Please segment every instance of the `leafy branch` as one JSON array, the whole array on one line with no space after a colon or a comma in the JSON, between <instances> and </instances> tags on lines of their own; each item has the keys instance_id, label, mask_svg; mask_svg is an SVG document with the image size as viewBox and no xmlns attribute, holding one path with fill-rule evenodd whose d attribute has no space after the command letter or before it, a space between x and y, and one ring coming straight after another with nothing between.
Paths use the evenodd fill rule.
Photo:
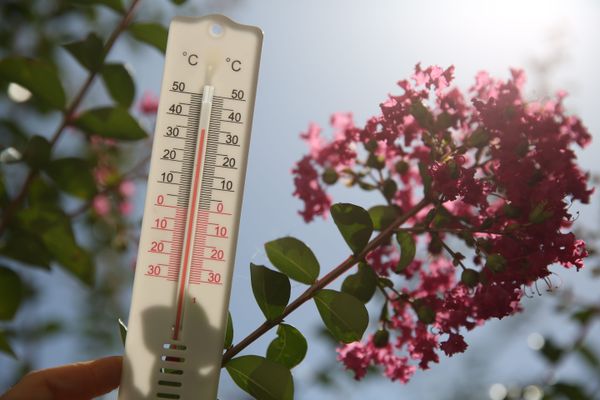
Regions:
<instances>
[{"instance_id":1,"label":"leafy branch","mask_svg":"<svg viewBox=\"0 0 600 400\"><path fill-rule=\"evenodd\" d=\"M414 216L421 210L429 204L429 200L423 199L410 210L400 216L392 223L364 246L361 250L350 256L324 276L316 281L285 308L281 315L273 319L264 321L260 326L235 345L231 347L224 353L222 364L224 366L236 355L271 329L276 326L282 323L286 317L310 299L314 298L317 293L328 285L359 262L363 260L373 250L385 243L394 232L395 229Z\"/></svg>"}]
</instances>

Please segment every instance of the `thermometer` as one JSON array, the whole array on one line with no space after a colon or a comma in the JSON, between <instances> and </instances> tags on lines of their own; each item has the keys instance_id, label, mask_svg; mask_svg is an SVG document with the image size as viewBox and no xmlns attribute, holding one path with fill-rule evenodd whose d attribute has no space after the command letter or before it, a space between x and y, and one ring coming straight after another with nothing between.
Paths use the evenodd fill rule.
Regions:
<instances>
[{"instance_id":1,"label":"thermometer","mask_svg":"<svg viewBox=\"0 0 600 400\"><path fill-rule=\"evenodd\" d=\"M145 206L130 311L119 400L155 399L212 400L216 398L222 357L245 174L262 41L262 31L255 27L240 25L221 15L212 15L199 18L175 17L170 25L163 77L151 158Z\"/></svg>"}]
</instances>

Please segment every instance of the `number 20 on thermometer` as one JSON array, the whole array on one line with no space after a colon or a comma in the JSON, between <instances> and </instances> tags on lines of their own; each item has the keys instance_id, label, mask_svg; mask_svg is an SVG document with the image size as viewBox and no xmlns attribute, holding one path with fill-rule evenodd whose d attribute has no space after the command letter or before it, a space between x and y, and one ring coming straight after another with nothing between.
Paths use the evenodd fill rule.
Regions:
<instances>
[{"instance_id":1,"label":"number 20 on thermometer","mask_svg":"<svg viewBox=\"0 0 600 400\"><path fill-rule=\"evenodd\" d=\"M157 399L212 400L216 398L222 355L245 173L263 33L258 28L238 24L219 14L200 18L176 17L170 25L160 97L129 319L119 400Z\"/></svg>"}]
</instances>

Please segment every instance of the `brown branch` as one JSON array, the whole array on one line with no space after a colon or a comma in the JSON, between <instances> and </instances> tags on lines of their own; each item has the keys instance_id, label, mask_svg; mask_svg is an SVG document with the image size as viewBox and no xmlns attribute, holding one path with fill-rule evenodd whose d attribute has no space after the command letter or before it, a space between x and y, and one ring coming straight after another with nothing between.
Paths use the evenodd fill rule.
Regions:
<instances>
[{"instance_id":1,"label":"brown branch","mask_svg":"<svg viewBox=\"0 0 600 400\"><path fill-rule=\"evenodd\" d=\"M233 357L268 331L282 322L291 313L307 301L314 297L318 292L336 279L365 257L373 250L384 243L394 232L396 228L414 216L421 210L431 202L427 199L423 199L410 210L406 213L399 217L390 225L373 238L360 253L350 256L340 264L320 279L319 279L287 306L281 315L275 319L264 322L252 332L237 344L231 347L224 353L222 361L222 367Z\"/></svg>"},{"instance_id":2,"label":"brown branch","mask_svg":"<svg viewBox=\"0 0 600 400\"><path fill-rule=\"evenodd\" d=\"M51 147L54 147L57 142L64 132L66 127L71 123L77 109L90 88L92 83L98 72L97 70L91 70L86 80L64 113L63 119L50 140ZM4 233L5 229L20 205L24 201L30 186L39 172L36 168L29 171L29 172L19 192L12 200L3 212L0 222L0 236ZM117 27L112 32L103 48L103 60L108 55L117 39L120 35L127 27L133 18L134 12L141 0L133 0Z\"/></svg>"}]
</instances>

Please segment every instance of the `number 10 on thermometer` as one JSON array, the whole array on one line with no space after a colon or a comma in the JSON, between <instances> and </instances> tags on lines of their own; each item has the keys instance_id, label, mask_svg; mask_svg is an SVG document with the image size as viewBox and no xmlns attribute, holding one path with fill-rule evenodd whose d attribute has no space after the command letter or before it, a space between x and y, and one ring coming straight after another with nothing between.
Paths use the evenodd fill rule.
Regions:
<instances>
[{"instance_id":1,"label":"number 10 on thermometer","mask_svg":"<svg viewBox=\"0 0 600 400\"><path fill-rule=\"evenodd\" d=\"M119 400L155 399L216 399L224 339L251 126L263 32L258 28L238 24L219 14L200 18L176 17L170 25L160 97L129 319Z\"/></svg>"}]
</instances>

